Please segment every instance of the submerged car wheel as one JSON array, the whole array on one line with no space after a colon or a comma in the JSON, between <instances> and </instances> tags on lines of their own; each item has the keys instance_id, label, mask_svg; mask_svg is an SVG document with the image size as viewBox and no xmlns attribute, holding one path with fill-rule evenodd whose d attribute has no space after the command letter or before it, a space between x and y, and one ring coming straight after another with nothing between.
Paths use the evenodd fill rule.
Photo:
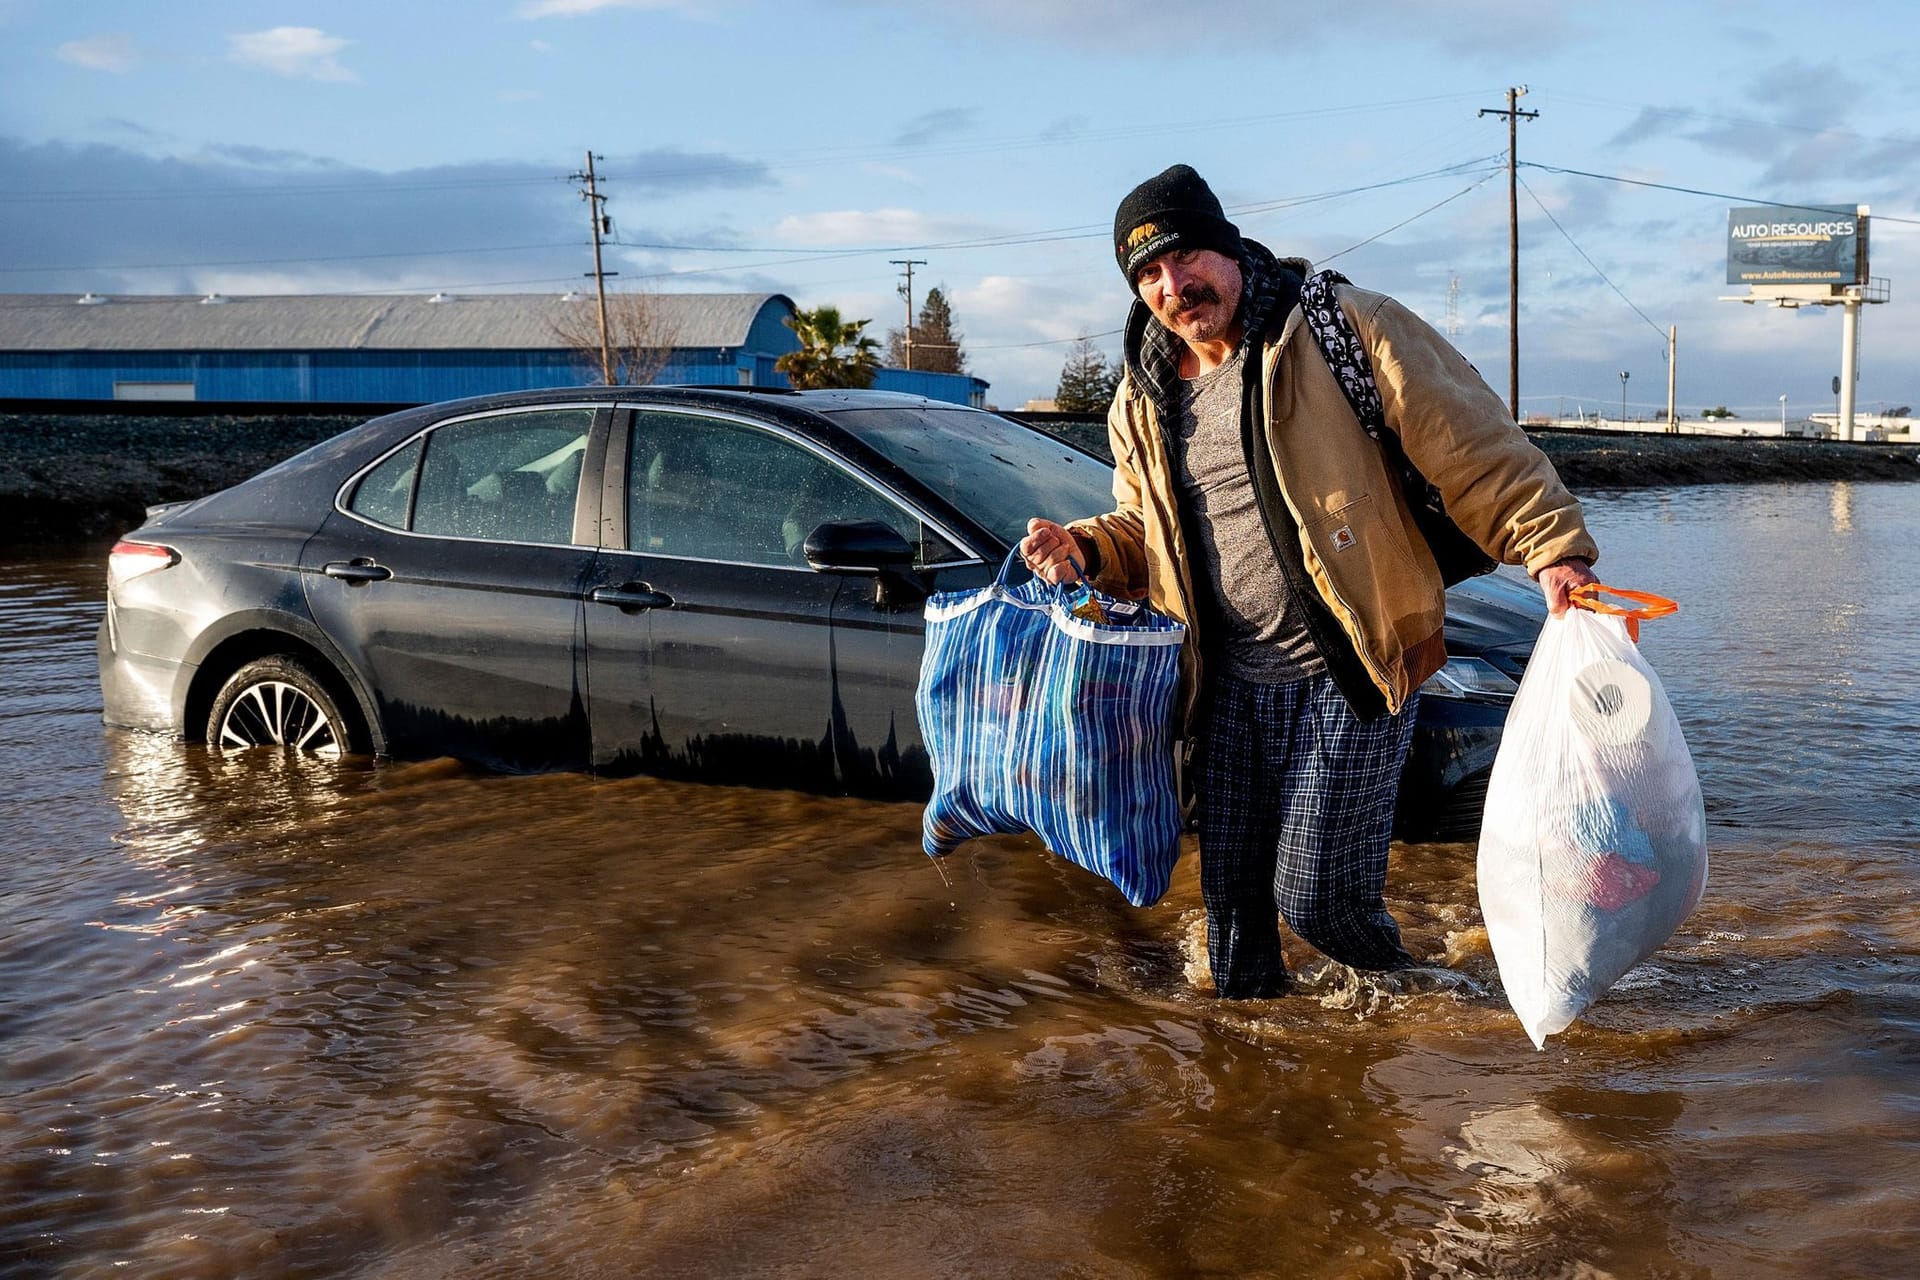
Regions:
<instances>
[{"instance_id":1,"label":"submerged car wheel","mask_svg":"<svg viewBox=\"0 0 1920 1280\"><path fill-rule=\"evenodd\" d=\"M353 749L353 733L336 700L306 666L291 658L273 657L251 661L233 674L215 699L205 731L208 747L224 752L260 747L279 747L334 760Z\"/></svg>"}]
</instances>

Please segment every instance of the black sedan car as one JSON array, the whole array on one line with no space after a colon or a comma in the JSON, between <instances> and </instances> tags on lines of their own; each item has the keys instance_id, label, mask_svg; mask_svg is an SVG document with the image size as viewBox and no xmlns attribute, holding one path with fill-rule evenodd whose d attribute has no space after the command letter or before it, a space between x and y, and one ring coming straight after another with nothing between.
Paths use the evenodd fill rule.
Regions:
<instances>
[{"instance_id":1,"label":"black sedan car","mask_svg":"<svg viewBox=\"0 0 1920 1280\"><path fill-rule=\"evenodd\" d=\"M211 497L157 508L110 552L108 604L98 643L106 722L205 741L212 749L290 748L319 755L452 756L498 769L627 772L923 800L932 781L913 710L928 593L985 584L1034 514L1067 520L1109 508L1109 465L1052 436L992 413L894 394L657 387L546 390L436 404L375 419ZM1451 593L1448 667L1427 685L1402 797L1402 833L1443 837L1472 831L1507 705L1544 613L1536 591L1484 578Z\"/></svg>"}]
</instances>

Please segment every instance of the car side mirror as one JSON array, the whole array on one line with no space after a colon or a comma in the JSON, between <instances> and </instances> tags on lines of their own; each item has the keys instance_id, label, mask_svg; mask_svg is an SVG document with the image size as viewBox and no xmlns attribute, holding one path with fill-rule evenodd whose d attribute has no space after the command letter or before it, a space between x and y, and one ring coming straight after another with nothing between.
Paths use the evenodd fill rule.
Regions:
<instances>
[{"instance_id":1,"label":"car side mirror","mask_svg":"<svg viewBox=\"0 0 1920 1280\"><path fill-rule=\"evenodd\" d=\"M879 520L829 521L816 527L806 538L802 548L806 562L817 572L876 576L875 603L883 610L898 610L916 607L927 598L929 588L913 570L914 548L897 530Z\"/></svg>"},{"instance_id":2,"label":"car side mirror","mask_svg":"<svg viewBox=\"0 0 1920 1280\"><path fill-rule=\"evenodd\" d=\"M829 521L818 526L807 535L803 548L804 559L816 572L879 574L886 570L903 571L910 569L914 560L914 549L897 530L880 521L859 520L855 521Z\"/></svg>"}]
</instances>

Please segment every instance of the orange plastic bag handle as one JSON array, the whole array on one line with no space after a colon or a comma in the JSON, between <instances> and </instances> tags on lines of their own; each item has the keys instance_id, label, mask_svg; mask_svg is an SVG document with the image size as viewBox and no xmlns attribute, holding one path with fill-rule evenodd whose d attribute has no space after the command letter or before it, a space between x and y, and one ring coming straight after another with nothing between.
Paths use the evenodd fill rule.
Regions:
<instances>
[{"instance_id":1,"label":"orange plastic bag handle","mask_svg":"<svg viewBox=\"0 0 1920 1280\"><path fill-rule=\"evenodd\" d=\"M1620 616L1637 621L1669 616L1678 612L1679 606L1674 600L1649 593L1612 587L1596 582L1575 587L1568 594L1569 602L1576 606L1597 613ZM1604 595L1638 603L1633 607L1623 606L1600 599Z\"/></svg>"}]
</instances>

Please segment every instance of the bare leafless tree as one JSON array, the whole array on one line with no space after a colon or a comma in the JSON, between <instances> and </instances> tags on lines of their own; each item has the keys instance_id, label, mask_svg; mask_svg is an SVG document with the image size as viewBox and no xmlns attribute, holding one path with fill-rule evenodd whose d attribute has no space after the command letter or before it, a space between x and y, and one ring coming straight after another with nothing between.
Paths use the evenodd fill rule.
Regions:
<instances>
[{"instance_id":1,"label":"bare leafless tree","mask_svg":"<svg viewBox=\"0 0 1920 1280\"><path fill-rule=\"evenodd\" d=\"M683 337L679 311L662 303L660 295L644 292L620 292L607 295L607 336L612 360L613 385L645 385L650 383L671 363ZM602 375L602 347L596 299L590 295L563 301L561 313L551 324L553 335L578 358L587 382L599 383Z\"/></svg>"}]
</instances>

